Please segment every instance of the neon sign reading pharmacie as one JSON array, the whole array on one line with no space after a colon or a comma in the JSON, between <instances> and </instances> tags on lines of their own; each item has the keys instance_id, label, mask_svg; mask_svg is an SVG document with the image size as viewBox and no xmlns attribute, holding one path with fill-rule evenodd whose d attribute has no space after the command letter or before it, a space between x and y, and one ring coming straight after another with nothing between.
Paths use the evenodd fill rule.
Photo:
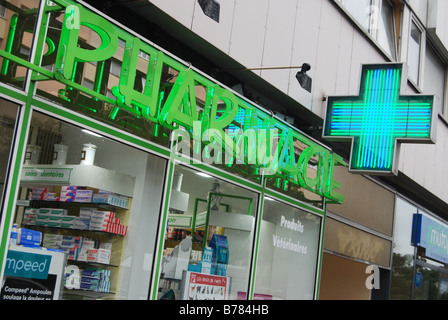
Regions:
<instances>
[{"instance_id":1,"label":"neon sign reading pharmacie","mask_svg":"<svg viewBox=\"0 0 448 320\"><path fill-rule=\"evenodd\" d=\"M118 85L112 88L112 93L116 98L115 107L109 116L113 118L120 109L133 115L161 125L174 131L181 127L192 133L194 139L200 135L202 140L211 143L215 140L210 139L210 131L214 137L219 136L223 140L222 146L230 147L234 154L241 154L238 140L251 130L256 133L252 144L248 143L248 148L255 153L264 145L264 150L270 154L268 163L262 156L256 159L254 164L260 168L267 167L274 168L275 176L279 176L325 198L330 202L341 203L345 200L336 190L342 186L333 176L335 166L346 165L342 158L299 132L281 122L230 91L143 41L79 5L68 5L65 10L64 20L55 65L55 78L64 84L105 100L106 96L99 96L97 91L86 88L73 81L78 62L94 62L98 65L116 54L120 39L125 43L121 72ZM81 25L91 29L100 36L101 44L92 50L78 47L79 34ZM138 59L142 52L150 57L143 91L138 91L134 88ZM163 66L168 66L179 72L176 80L164 103L161 103L163 94L161 77ZM197 84L207 89L203 112L197 112L195 90ZM293 151L298 143L306 146L298 158ZM235 126L235 120L244 113L244 119L240 126ZM230 134L229 128L241 130L243 134L235 135ZM311 160L317 170L312 173L308 171ZM249 151L244 151L245 161L252 159ZM275 135L275 143L269 143L268 135ZM259 134L262 129L269 133L263 136ZM204 140L204 136L208 137L208 141Z\"/></svg>"}]
</instances>

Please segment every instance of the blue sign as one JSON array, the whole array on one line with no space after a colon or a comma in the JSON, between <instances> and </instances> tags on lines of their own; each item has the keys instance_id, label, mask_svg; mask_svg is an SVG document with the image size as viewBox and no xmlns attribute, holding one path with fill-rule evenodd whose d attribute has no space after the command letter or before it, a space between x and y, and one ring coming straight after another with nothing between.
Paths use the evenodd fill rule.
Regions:
<instances>
[{"instance_id":1,"label":"blue sign","mask_svg":"<svg viewBox=\"0 0 448 320\"><path fill-rule=\"evenodd\" d=\"M426 256L439 262L448 263L448 226L421 214L414 214L413 219L413 225L411 245L421 247L426 249Z\"/></svg>"},{"instance_id":2,"label":"blue sign","mask_svg":"<svg viewBox=\"0 0 448 320\"><path fill-rule=\"evenodd\" d=\"M420 288L423 278L423 274L421 272L417 272L415 275L415 284L416 288Z\"/></svg>"},{"instance_id":3,"label":"blue sign","mask_svg":"<svg viewBox=\"0 0 448 320\"><path fill-rule=\"evenodd\" d=\"M36 279L47 279L52 257L49 255L39 254L9 250L7 256L5 267L5 275L8 276Z\"/></svg>"}]
</instances>

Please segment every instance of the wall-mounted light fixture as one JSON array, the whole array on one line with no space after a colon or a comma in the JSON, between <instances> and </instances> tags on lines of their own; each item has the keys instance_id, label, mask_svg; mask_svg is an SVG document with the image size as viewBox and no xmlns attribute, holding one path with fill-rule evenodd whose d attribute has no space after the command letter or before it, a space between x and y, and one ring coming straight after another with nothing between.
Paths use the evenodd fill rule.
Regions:
<instances>
[{"instance_id":1,"label":"wall-mounted light fixture","mask_svg":"<svg viewBox=\"0 0 448 320\"><path fill-rule=\"evenodd\" d=\"M213 20L219 23L220 13L220 3L215 0L198 0L198 2L201 8L205 15L209 17Z\"/></svg>"},{"instance_id":2,"label":"wall-mounted light fixture","mask_svg":"<svg viewBox=\"0 0 448 320\"><path fill-rule=\"evenodd\" d=\"M309 64L305 63L302 66L301 70L296 74L296 78L303 89L304 89L309 92L311 92L312 86L312 79L305 73L311 69L311 67Z\"/></svg>"},{"instance_id":3,"label":"wall-mounted light fixture","mask_svg":"<svg viewBox=\"0 0 448 320\"><path fill-rule=\"evenodd\" d=\"M236 71L259 70L269 70L290 69L302 69L296 74L296 78L302 88L311 93L312 85L312 79L305 73L311 69L311 68L310 64L306 63L305 63L301 66L297 66L277 67L271 67L249 68L242 68L224 69L220 69L217 71Z\"/></svg>"}]
</instances>

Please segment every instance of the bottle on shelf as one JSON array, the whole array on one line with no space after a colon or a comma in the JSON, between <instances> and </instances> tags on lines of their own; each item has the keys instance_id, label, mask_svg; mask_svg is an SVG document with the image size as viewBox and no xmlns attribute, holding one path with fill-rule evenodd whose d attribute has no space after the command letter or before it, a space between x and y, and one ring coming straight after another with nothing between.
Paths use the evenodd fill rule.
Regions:
<instances>
[{"instance_id":1,"label":"bottle on shelf","mask_svg":"<svg viewBox=\"0 0 448 320\"><path fill-rule=\"evenodd\" d=\"M18 233L17 224L15 223L14 222L13 227L11 231L10 238L10 244L12 245L16 245L17 243Z\"/></svg>"}]
</instances>

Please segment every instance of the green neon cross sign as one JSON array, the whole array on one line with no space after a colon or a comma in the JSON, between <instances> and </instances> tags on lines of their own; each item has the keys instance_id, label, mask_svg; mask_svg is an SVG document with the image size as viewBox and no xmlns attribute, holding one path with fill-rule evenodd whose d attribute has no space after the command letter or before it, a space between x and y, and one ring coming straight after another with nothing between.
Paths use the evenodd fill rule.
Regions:
<instances>
[{"instance_id":1,"label":"green neon cross sign","mask_svg":"<svg viewBox=\"0 0 448 320\"><path fill-rule=\"evenodd\" d=\"M359 96L328 97L323 137L330 140L339 140L352 139L352 149L349 167L351 171L375 173L396 173L399 142L432 143L432 127L434 96L415 95L411 96L400 96L400 90L402 85L403 71L403 64L384 64L380 65L364 65L362 69L360 91Z\"/></svg>"}]
</instances>

